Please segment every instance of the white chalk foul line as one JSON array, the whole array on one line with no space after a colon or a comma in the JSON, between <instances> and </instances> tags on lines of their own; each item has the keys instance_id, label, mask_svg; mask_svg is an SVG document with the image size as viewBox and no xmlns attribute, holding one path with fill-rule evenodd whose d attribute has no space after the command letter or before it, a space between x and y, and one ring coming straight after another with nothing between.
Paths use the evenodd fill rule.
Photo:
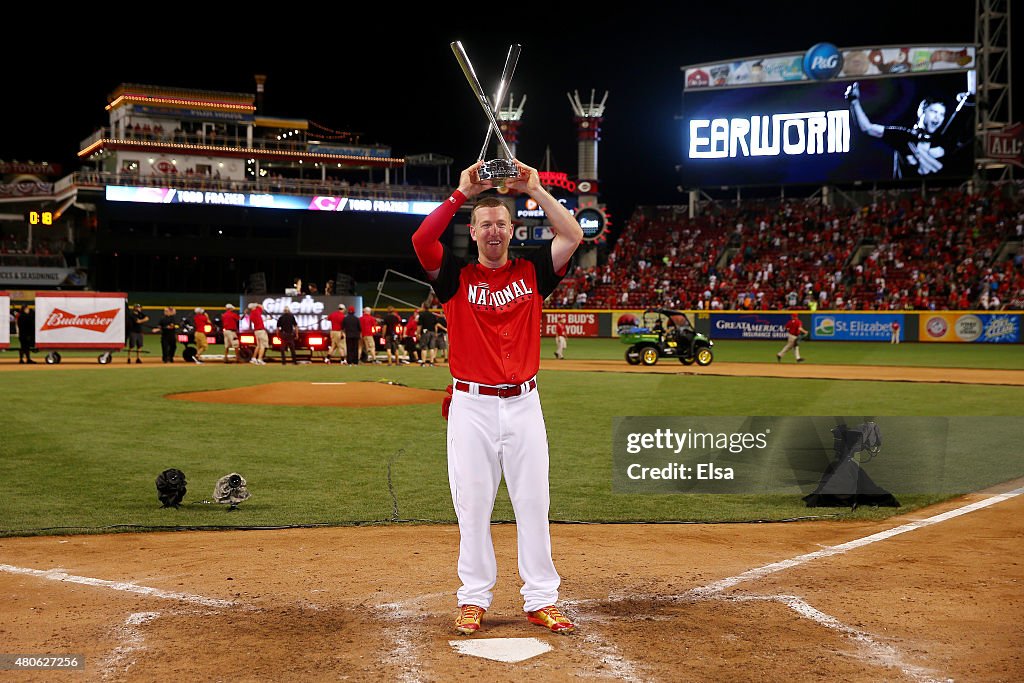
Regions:
<instances>
[{"instance_id":1,"label":"white chalk foul line","mask_svg":"<svg viewBox=\"0 0 1024 683\"><path fill-rule=\"evenodd\" d=\"M994 495L976 502L921 520L911 522L864 537L785 560L752 569L735 576L726 578L686 592L682 597L704 597L711 594L719 593L745 581L756 579L818 559L837 555L912 531L939 523L1010 499L1024 493L1024 487L1006 493Z\"/></svg>"},{"instance_id":2,"label":"white chalk foul line","mask_svg":"<svg viewBox=\"0 0 1024 683\"><path fill-rule=\"evenodd\" d=\"M106 588L116 590L210 607L231 607L235 604L230 601L212 598L191 594L164 590L156 588L143 586L130 582L122 582L72 575L57 569L45 570L17 567L5 564L0 564L0 571L14 574L25 575L51 580Z\"/></svg>"}]
</instances>

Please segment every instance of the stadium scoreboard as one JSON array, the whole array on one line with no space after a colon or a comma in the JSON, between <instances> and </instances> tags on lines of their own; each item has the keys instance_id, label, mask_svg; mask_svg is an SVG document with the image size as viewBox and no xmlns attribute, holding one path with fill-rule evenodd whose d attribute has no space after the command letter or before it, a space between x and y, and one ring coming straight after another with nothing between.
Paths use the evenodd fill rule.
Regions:
<instances>
[{"instance_id":1,"label":"stadium scoreboard","mask_svg":"<svg viewBox=\"0 0 1024 683\"><path fill-rule=\"evenodd\" d=\"M753 186L971 177L974 169L974 48L904 47L839 49L821 42L805 53L744 59L726 63L684 67L686 82L682 98L681 135L682 148L681 181L686 187ZM942 121L926 124L929 114ZM932 104L935 114L925 113ZM929 155L919 165L920 155Z\"/></svg>"}]
</instances>

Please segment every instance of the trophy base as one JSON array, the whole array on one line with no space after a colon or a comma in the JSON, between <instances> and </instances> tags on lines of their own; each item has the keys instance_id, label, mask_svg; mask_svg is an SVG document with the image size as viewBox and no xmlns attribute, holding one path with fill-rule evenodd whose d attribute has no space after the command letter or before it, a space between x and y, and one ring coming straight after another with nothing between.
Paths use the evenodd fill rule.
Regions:
<instances>
[{"instance_id":1,"label":"trophy base","mask_svg":"<svg viewBox=\"0 0 1024 683\"><path fill-rule=\"evenodd\" d=\"M491 180L500 185L505 180L515 178L519 176L519 170L515 163L509 159L499 158L484 162L478 170L478 176L480 180Z\"/></svg>"}]
</instances>

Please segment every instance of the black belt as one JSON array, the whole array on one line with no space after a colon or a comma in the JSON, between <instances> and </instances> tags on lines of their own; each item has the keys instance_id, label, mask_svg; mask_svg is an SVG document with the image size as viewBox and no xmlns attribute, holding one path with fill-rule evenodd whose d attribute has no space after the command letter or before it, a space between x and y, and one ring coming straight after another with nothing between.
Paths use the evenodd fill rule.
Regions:
<instances>
[{"instance_id":1,"label":"black belt","mask_svg":"<svg viewBox=\"0 0 1024 683\"><path fill-rule=\"evenodd\" d=\"M536 380L532 379L524 384L508 386L494 386L477 384L477 393L481 395L496 396L500 398L506 398L515 397L531 391L536 388ZM468 383L456 380L454 383L454 388L459 391L472 393L472 385Z\"/></svg>"}]
</instances>

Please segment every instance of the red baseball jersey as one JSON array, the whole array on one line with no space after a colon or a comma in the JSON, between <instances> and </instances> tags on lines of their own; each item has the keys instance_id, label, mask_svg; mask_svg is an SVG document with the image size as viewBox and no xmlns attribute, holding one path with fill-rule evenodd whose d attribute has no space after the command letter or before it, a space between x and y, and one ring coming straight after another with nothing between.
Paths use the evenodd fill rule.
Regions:
<instances>
[{"instance_id":1,"label":"red baseball jersey","mask_svg":"<svg viewBox=\"0 0 1024 683\"><path fill-rule=\"evenodd\" d=\"M209 325L209 320L208 316L204 313L196 313L194 317L194 322L195 330L205 334L206 330L206 326Z\"/></svg>"},{"instance_id":2,"label":"red baseball jersey","mask_svg":"<svg viewBox=\"0 0 1024 683\"><path fill-rule=\"evenodd\" d=\"M561 322L556 322L556 336L566 336L567 332L565 324Z\"/></svg>"},{"instance_id":3,"label":"red baseball jersey","mask_svg":"<svg viewBox=\"0 0 1024 683\"><path fill-rule=\"evenodd\" d=\"M476 261L467 261L454 256L445 246L441 269L433 285L449 324L449 367L454 378L490 385L520 384L534 377L539 370L542 303L564 277L553 270L550 241L524 258L511 258L500 268L490 268Z\"/></svg>"},{"instance_id":4,"label":"red baseball jersey","mask_svg":"<svg viewBox=\"0 0 1024 683\"><path fill-rule=\"evenodd\" d=\"M799 336L802 325L799 319L795 318L790 318L785 325L785 328L788 333L794 336Z\"/></svg>"}]
</instances>

